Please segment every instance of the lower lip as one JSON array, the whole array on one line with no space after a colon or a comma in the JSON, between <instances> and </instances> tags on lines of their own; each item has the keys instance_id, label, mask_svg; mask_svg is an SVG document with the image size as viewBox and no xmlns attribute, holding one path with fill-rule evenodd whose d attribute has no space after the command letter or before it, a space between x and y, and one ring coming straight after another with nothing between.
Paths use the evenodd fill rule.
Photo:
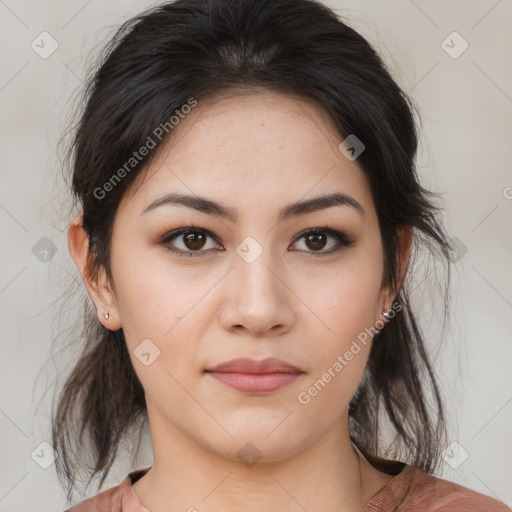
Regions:
<instances>
[{"instance_id":1,"label":"lower lip","mask_svg":"<svg viewBox=\"0 0 512 512\"><path fill-rule=\"evenodd\" d=\"M302 375L301 373L285 373L281 372L277 373L257 374L239 373L207 372L213 377L225 384L240 391L248 393L266 393L275 391L289 385Z\"/></svg>"}]
</instances>

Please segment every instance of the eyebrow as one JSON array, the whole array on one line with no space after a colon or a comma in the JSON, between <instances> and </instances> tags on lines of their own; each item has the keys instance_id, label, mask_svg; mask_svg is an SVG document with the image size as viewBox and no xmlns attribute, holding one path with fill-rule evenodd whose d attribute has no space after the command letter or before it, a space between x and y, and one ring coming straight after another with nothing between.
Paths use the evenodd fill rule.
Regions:
<instances>
[{"instance_id":1,"label":"eyebrow","mask_svg":"<svg viewBox=\"0 0 512 512\"><path fill-rule=\"evenodd\" d=\"M180 205L195 209L205 213L236 222L238 217L236 208L226 206L213 200L201 196L176 193L169 193L148 205L141 213L141 216L161 206L168 205ZM280 210L278 217L278 223L290 218L336 206L348 206L356 210L363 219L365 219L365 212L360 203L353 198L343 193L338 192L332 194L319 196L306 200L297 202L287 205Z\"/></svg>"}]
</instances>

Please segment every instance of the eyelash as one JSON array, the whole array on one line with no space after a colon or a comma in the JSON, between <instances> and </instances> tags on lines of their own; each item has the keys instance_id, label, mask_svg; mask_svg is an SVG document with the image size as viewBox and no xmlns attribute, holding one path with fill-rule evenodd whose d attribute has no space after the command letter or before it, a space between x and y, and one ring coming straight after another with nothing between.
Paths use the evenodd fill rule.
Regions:
<instances>
[{"instance_id":1,"label":"eyelash","mask_svg":"<svg viewBox=\"0 0 512 512\"><path fill-rule=\"evenodd\" d=\"M208 250L198 250L194 251L190 250L185 251L181 249L173 249L170 245L171 241L180 236L187 233L201 234L212 238L218 242L215 236L209 231L205 229L192 226L188 226L174 230L161 237L158 243L165 246L166 249L180 257L195 257L204 252L208 252ZM342 248L351 246L355 241L350 239L342 232L325 227L307 229L301 233L295 238L294 243L310 235L321 234L326 234L337 239L339 245L335 249L331 249L327 251L305 251L314 257L317 257L336 253L342 250Z\"/></svg>"}]
</instances>

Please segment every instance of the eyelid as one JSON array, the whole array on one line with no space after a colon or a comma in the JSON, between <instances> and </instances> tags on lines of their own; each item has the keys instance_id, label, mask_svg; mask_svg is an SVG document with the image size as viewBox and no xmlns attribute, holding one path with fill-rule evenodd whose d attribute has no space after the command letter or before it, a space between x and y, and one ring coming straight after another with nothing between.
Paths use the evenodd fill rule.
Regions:
<instances>
[{"instance_id":1,"label":"eyelid","mask_svg":"<svg viewBox=\"0 0 512 512\"><path fill-rule=\"evenodd\" d=\"M210 237L218 243L220 242L217 237L213 233L206 229L191 225L175 229L168 232L159 238L157 243L165 246L170 252L180 255L192 255L209 252L209 250L185 251L177 248L173 249L170 248L171 241L181 236L186 233L190 232L199 233L204 235Z\"/></svg>"},{"instance_id":2,"label":"eyelid","mask_svg":"<svg viewBox=\"0 0 512 512\"><path fill-rule=\"evenodd\" d=\"M336 229L325 226L318 226L316 227L308 228L299 233L292 241L292 245L309 234L322 233L337 239L338 243L335 248L325 251L311 251L293 250L299 252L305 252L306 254L314 257L319 256L325 256L339 252L344 248L351 246L356 241L349 237L343 232ZM205 235L211 238L220 244L219 239L212 232L207 229L191 225L175 229L168 232L159 238L157 243L164 246L171 252L180 256L194 256L203 253L209 253L211 249L205 250L187 251L175 248L170 248L171 241L189 232L193 232ZM222 252L226 249L220 249Z\"/></svg>"},{"instance_id":3,"label":"eyelid","mask_svg":"<svg viewBox=\"0 0 512 512\"><path fill-rule=\"evenodd\" d=\"M321 233L325 233L335 238L339 238L343 242L349 245L356 241L349 237L343 232L336 229L325 226L317 226L319 227L308 228L299 233L295 238L293 242L294 242L305 236L310 234Z\"/></svg>"}]
</instances>

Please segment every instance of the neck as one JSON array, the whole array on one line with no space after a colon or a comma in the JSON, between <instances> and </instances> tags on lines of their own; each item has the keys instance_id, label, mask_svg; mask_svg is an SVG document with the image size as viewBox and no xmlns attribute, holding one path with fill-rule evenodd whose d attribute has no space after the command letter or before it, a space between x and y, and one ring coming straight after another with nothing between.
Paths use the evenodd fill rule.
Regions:
<instances>
[{"instance_id":1,"label":"neck","mask_svg":"<svg viewBox=\"0 0 512 512\"><path fill-rule=\"evenodd\" d=\"M327 433L320 435L318 441L297 452L265 457L266 453L251 452L251 444L241 443L250 456L241 458L229 458L206 448L166 422L150 421L155 463L148 472L131 487L141 503L153 512L162 512L171 510L236 512L242 508L248 512L273 512L277 509L286 512L318 509L320 504L324 512L340 512L358 510L388 482L391 476L382 474L372 467L352 444L349 436L348 415L333 425Z\"/></svg>"}]
</instances>

